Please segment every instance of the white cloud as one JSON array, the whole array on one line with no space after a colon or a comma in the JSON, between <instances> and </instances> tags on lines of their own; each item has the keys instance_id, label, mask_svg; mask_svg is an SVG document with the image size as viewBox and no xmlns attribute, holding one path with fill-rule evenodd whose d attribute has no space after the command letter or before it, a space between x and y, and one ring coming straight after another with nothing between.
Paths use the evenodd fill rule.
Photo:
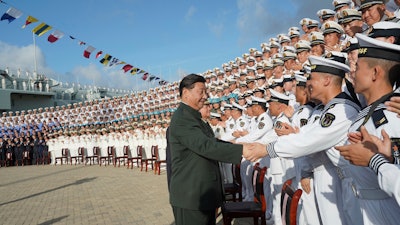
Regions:
<instances>
[{"instance_id":1,"label":"white cloud","mask_svg":"<svg viewBox=\"0 0 400 225\"><path fill-rule=\"evenodd\" d=\"M193 5L192 6L191 5L185 15L185 17L184 17L186 22L189 22L190 20L197 10Z\"/></svg>"},{"instance_id":2,"label":"white cloud","mask_svg":"<svg viewBox=\"0 0 400 225\"><path fill-rule=\"evenodd\" d=\"M208 25L209 28L212 33L214 33L217 37L221 37L223 33L224 29L224 25L221 23L213 23L209 22Z\"/></svg>"}]
</instances>

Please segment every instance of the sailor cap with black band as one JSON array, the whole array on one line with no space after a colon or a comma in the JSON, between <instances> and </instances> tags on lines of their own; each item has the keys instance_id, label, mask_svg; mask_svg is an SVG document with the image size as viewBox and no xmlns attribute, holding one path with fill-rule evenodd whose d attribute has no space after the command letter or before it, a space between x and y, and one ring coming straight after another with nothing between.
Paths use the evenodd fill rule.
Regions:
<instances>
[{"instance_id":1,"label":"sailor cap with black band","mask_svg":"<svg viewBox=\"0 0 400 225\"><path fill-rule=\"evenodd\" d=\"M284 76L283 74L283 83L288 82L292 82L293 81L293 77L289 74L285 74Z\"/></svg>"},{"instance_id":2,"label":"sailor cap with black band","mask_svg":"<svg viewBox=\"0 0 400 225\"><path fill-rule=\"evenodd\" d=\"M319 26L319 22L316 20L310 19L306 25L308 28L318 27Z\"/></svg>"},{"instance_id":3,"label":"sailor cap with black band","mask_svg":"<svg viewBox=\"0 0 400 225\"><path fill-rule=\"evenodd\" d=\"M321 30L323 34L324 35L335 32L341 34L345 33L341 25L334 21L327 21L321 26Z\"/></svg>"},{"instance_id":4,"label":"sailor cap with black band","mask_svg":"<svg viewBox=\"0 0 400 225\"><path fill-rule=\"evenodd\" d=\"M362 13L355 9L345 9L341 11L337 15L339 24L343 24L348 23L355 20L362 20L361 14Z\"/></svg>"},{"instance_id":5,"label":"sailor cap with black band","mask_svg":"<svg viewBox=\"0 0 400 225\"><path fill-rule=\"evenodd\" d=\"M311 73L314 72L326 73L342 77L343 78L345 77L345 73L349 72L350 68L346 65L342 63L334 61L335 60L328 59L321 57L313 56L309 56L309 60L311 65Z\"/></svg>"},{"instance_id":6,"label":"sailor cap with black band","mask_svg":"<svg viewBox=\"0 0 400 225\"><path fill-rule=\"evenodd\" d=\"M265 89L264 91L264 88L260 87L258 87L254 89L253 92L253 93L260 92L264 93Z\"/></svg>"},{"instance_id":7,"label":"sailor cap with black band","mask_svg":"<svg viewBox=\"0 0 400 225\"><path fill-rule=\"evenodd\" d=\"M352 1L350 0L334 0L332 3L333 7L334 5L334 10L336 11L342 7L346 5L350 6L352 3Z\"/></svg>"},{"instance_id":8,"label":"sailor cap with black band","mask_svg":"<svg viewBox=\"0 0 400 225\"><path fill-rule=\"evenodd\" d=\"M232 107L234 107L230 104L224 104L223 108L225 109L223 110L232 110Z\"/></svg>"},{"instance_id":9,"label":"sailor cap with black band","mask_svg":"<svg viewBox=\"0 0 400 225\"><path fill-rule=\"evenodd\" d=\"M310 51L311 49L311 47L310 42L303 40L301 40L297 42L294 46L296 50L296 53L299 53L305 51Z\"/></svg>"},{"instance_id":10,"label":"sailor cap with black band","mask_svg":"<svg viewBox=\"0 0 400 225\"><path fill-rule=\"evenodd\" d=\"M362 11L362 10L370 7L377 4L385 4L390 0L356 0L356 4L359 5L359 10Z\"/></svg>"},{"instance_id":11,"label":"sailor cap with black band","mask_svg":"<svg viewBox=\"0 0 400 225\"><path fill-rule=\"evenodd\" d=\"M251 96L251 105L261 105L266 106L267 101L265 100L267 99L260 98L255 96Z\"/></svg>"},{"instance_id":12,"label":"sailor cap with black band","mask_svg":"<svg viewBox=\"0 0 400 225\"><path fill-rule=\"evenodd\" d=\"M304 18L302 19L301 19L299 23L301 26L306 25L309 23L310 18Z\"/></svg>"},{"instance_id":13,"label":"sailor cap with black band","mask_svg":"<svg viewBox=\"0 0 400 225\"><path fill-rule=\"evenodd\" d=\"M283 60L284 62L289 60L291 59L295 59L293 60L297 59L297 54L290 51L286 51L282 53L283 56Z\"/></svg>"},{"instance_id":14,"label":"sailor cap with black band","mask_svg":"<svg viewBox=\"0 0 400 225\"><path fill-rule=\"evenodd\" d=\"M383 59L387 60L392 61L400 62L400 45L393 44L382 41L360 34L355 34L358 39L360 48L358 50L358 58L365 57Z\"/></svg>"},{"instance_id":15,"label":"sailor cap with black band","mask_svg":"<svg viewBox=\"0 0 400 225\"><path fill-rule=\"evenodd\" d=\"M292 30L288 32L289 38L291 39L297 37L301 36L300 35L300 32L296 30Z\"/></svg>"},{"instance_id":16,"label":"sailor cap with black band","mask_svg":"<svg viewBox=\"0 0 400 225\"><path fill-rule=\"evenodd\" d=\"M330 59L335 61L338 62L345 64L347 59L347 53L335 51L330 51L332 52L326 52L328 53L324 54L324 58Z\"/></svg>"},{"instance_id":17,"label":"sailor cap with black band","mask_svg":"<svg viewBox=\"0 0 400 225\"><path fill-rule=\"evenodd\" d=\"M335 16L336 12L330 9L322 9L317 12L317 16L321 18L323 20L325 20Z\"/></svg>"},{"instance_id":18,"label":"sailor cap with black band","mask_svg":"<svg viewBox=\"0 0 400 225\"><path fill-rule=\"evenodd\" d=\"M391 22L385 21L381 21L383 22L378 22L372 25L371 30L368 34L368 36L372 38L381 37L388 37L393 36L398 39L399 39L400 35L400 24L398 23Z\"/></svg>"},{"instance_id":19,"label":"sailor cap with black band","mask_svg":"<svg viewBox=\"0 0 400 225\"><path fill-rule=\"evenodd\" d=\"M273 79L271 85L270 83L270 88L274 88L279 86L282 87L283 87L283 80L282 78L280 79Z\"/></svg>"},{"instance_id":20,"label":"sailor cap with black band","mask_svg":"<svg viewBox=\"0 0 400 225\"><path fill-rule=\"evenodd\" d=\"M357 50L359 48L358 39L354 37L354 38L349 39L346 44L344 49L341 51L349 53L350 52L354 50Z\"/></svg>"},{"instance_id":21,"label":"sailor cap with black band","mask_svg":"<svg viewBox=\"0 0 400 225\"><path fill-rule=\"evenodd\" d=\"M270 89L271 96L269 100L266 102L277 102L288 105L290 100L289 96L286 95L278 92L272 89Z\"/></svg>"},{"instance_id":22,"label":"sailor cap with black band","mask_svg":"<svg viewBox=\"0 0 400 225\"><path fill-rule=\"evenodd\" d=\"M210 112L210 118L221 118L221 114L214 112Z\"/></svg>"},{"instance_id":23,"label":"sailor cap with black band","mask_svg":"<svg viewBox=\"0 0 400 225\"><path fill-rule=\"evenodd\" d=\"M303 72L299 71L297 71L295 75L296 83L297 86L300 86L305 87L306 86L307 78L305 77Z\"/></svg>"},{"instance_id":24,"label":"sailor cap with black band","mask_svg":"<svg viewBox=\"0 0 400 225\"><path fill-rule=\"evenodd\" d=\"M246 109L244 107L240 105L235 102L232 102L232 110L238 110L242 111Z\"/></svg>"},{"instance_id":25,"label":"sailor cap with black band","mask_svg":"<svg viewBox=\"0 0 400 225\"><path fill-rule=\"evenodd\" d=\"M310 44L312 46L321 44L325 44L324 37L322 33L320 32L311 32L309 36Z\"/></svg>"}]
</instances>

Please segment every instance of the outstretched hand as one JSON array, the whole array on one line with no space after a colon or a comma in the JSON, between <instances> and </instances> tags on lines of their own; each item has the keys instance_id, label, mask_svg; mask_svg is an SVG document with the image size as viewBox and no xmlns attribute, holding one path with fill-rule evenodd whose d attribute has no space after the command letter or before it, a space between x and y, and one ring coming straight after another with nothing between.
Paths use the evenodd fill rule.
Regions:
<instances>
[{"instance_id":1,"label":"outstretched hand","mask_svg":"<svg viewBox=\"0 0 400 225\"><path fill-rule=\"evenodd\" d=\"M266 146L259 143L252 143L250 144L243 144L243 157L248 160L252 162L254 162L264 157L268 154L266 150Z\"/></svg>"}]
</instances>

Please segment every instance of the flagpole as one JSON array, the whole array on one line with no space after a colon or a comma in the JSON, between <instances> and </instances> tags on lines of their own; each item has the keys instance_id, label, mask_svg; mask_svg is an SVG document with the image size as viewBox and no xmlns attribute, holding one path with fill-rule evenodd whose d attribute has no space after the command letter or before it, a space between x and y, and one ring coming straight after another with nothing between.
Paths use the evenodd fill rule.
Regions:
<instances>
[{"instance_id":1,"label":"flagpole","mask_svg":"<svg viewBox=\"0 0 400 225\"><path fill-rule=\"evenodd\" d=\"M36 33L32 32L33 37L34 53L34 75L36 75L36 80L37 78L37 66L36 51L36 43L35 34Z\"/></svg>"}]
</instances>

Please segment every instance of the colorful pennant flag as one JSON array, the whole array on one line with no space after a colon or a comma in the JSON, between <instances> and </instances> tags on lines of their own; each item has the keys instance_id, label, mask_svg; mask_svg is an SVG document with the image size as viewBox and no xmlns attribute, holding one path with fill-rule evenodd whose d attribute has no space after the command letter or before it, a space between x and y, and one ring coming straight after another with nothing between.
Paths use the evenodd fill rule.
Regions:
<instances>
[{"instance_id":1,"label":"colorful pennant flag","mask_svg":"<svg viewBox=\"0 0 400 225\"><path fill-rule=\"evenodd\" d=\"M100 64L101 63L106 66L109 62L111 60L112 56L108 54L107 54L100 60Z\"/></svg>"},{"instance_id":2,"label":"colorful pennant flag","mask_svg":"<svg viewBox=\"0 0 400 225\"><path fill-rule=\"evenodd\" d=\"M133 75L137 74L137 73L139 69L140 68L134 68L129 72Z\"/></svg>"},{"instance_id":3,"label":"colorful pennant flag","mask_svg":"<svg viewBox=\"0 0 400 225\"><path fill-rule=\"evenodd\" d=\"M4 20L8 20L10 24L13 20L14 20L18 18L22 15L22 12L16 9L11 7L12 8L10 8L6 11L7 12L3 14L0 20L0 21Z\"/></svg>"},{"instance_id":4,"label":"colorful pennant flag","mask_svg":"<svg viewBox=\"0 0 400 225\"><path fill-rule=\"evenodd\" d=\"M31 16L28 16L26 20L24 25L21 27L24 28L29 25L29 24L34 23L38 21L37 19Z\"/></svg>"},{"instance_id":5,"label":"colorful pennant flag","mask_svg":"<svg viewBox=\"0 0 400 225\"><path fill-rule=\"evenodd\" d=\"M83 55L84 55L85 58L90 58L90 54L96 49L92 46L88 46L84 51Z\"/></svg>"},{"instance_id":6,"label":"colorful pennant flag","mask_svg":"<svg viewBox=\"0 0 400 225\"><path fill-rule=\"evenodd\" d=\"M41 36L53 28L45 23L42 23L36 27L32 30L32 32L39 36Z\"/></svg>"},{"instance_id":7,"label":"colorful pennant flag","mask_svg":"<svg viewBox=\"0 0 400 225\"><path fill-rule=\"evenodd\" d=\"M156 76L151 75L149 78L149 82L153 81L156 77Z\"/></svg>"},{"instance_id":8,"label":"colorful pennant flag","mask_svg":"<svg viewBox=\"0 0 400 225\"><path fill-rule=\"evenodd\" d=\"M102 51L98 51L100 52L97 52L96 56L96 60L99 56L101 56L103 52Z\"/></svg>"},{"instance_id":9,"label":"colorful pennant flag","mask_svg":"<svg viewBox=\"0 0 400 225\"><path fill-rule=\"evenodd\" d=\"M142 79L143 81L144 79L144 81L148 79L148 75L149 75L147 72L143 74Z\"/></svg>"},{"instance_id":10,"label":"colorful pennant flag","mask_svg":"<svg viewBox=\"0 0 400 225\"><path fill-rule=\"evenodd\" d=\"M110 67L116 65L117 64L121 64L125 62L123 62L118 59L114 57L113 57L109 64Z\"/></svg>"},{"instance_id":11,"label":"colorful pennant flag","mask_svg":"<svg viewBox=\"0 0 400 225\"><path fill-rule=\"evenodd\" d=\"M64 33L58 30L55 30L53 33L48 36L48 40L50 43L54 43L55 42L59 39L61 39L64 35Z\"/></svg>"},{"instance_id":12,"label":"colorful pennant flag","mask_svg":"<svg viewBox=\"0 0 400 225\"><path fill-rule=\"evenodd\" d=\"M125 73L132 69L134 67L132 65L128 64L127 64L123 66L122 69L122 71L123 69Z\"/></svg>"}]
</instances>

